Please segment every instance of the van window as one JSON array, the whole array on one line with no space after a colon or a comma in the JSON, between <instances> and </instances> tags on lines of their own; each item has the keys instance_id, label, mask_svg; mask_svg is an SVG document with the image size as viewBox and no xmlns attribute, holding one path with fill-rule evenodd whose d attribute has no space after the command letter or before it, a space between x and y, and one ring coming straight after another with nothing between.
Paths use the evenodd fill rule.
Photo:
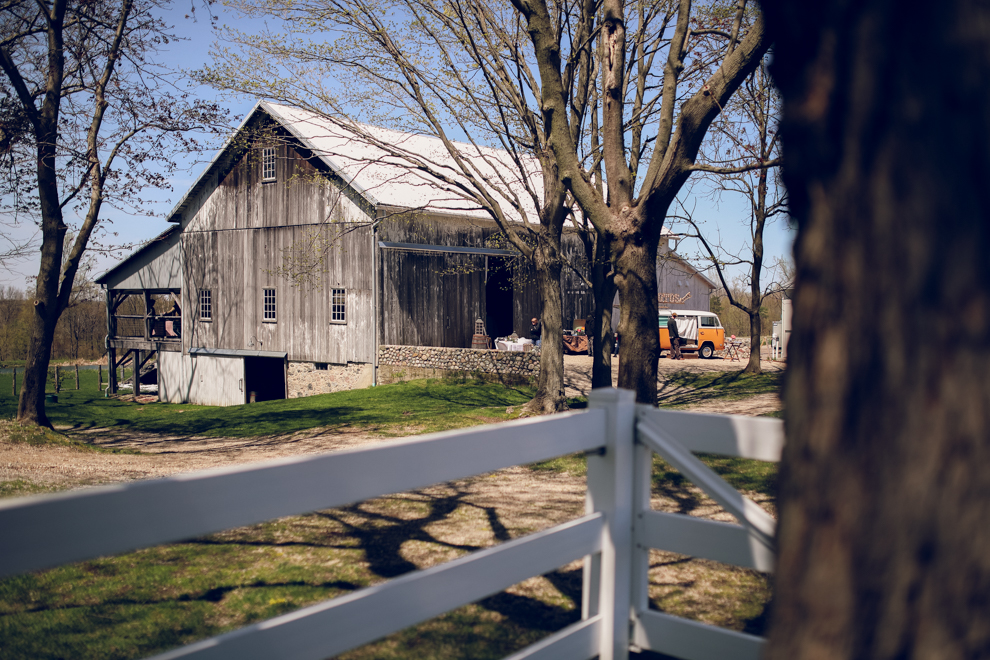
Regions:
<instances>
[{"instance_id":1,"label":"van window","mask_svg":"<svg viewBox=\"0 0 990 660\"><path fill-rule=\"evenodd\" d=\"M702 316L700 320L700 325L703 327L718 327L718 323L716 317L706 316Z\"/></svg>"}]
</instances>

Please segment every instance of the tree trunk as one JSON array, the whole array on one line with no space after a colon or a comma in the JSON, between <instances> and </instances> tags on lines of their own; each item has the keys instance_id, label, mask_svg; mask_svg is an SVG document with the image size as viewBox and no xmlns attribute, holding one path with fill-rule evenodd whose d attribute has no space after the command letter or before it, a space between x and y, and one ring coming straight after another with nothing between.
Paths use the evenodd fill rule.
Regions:
<instances>
[{"instance_id":1,"label":"tree trunk","mask_svg":"<svg viewBox=\"0 0 990 660\"><path fill-rule=\"evenodd\" d=\"M594 304L594 314L588 334L590 340L594 338L592 374L592 389L613 387L612 376L612 355L614 347L614 338L612 328L612 315L613 305L616 289L614 280L610 274L606 275L604 266L594 267L592 273Z\"/></svg>"},{"instance_id":2,"label":"tree trunk","mask_svg":"<svg viewBox=\"0 0 990 660\"><path fill-rule=\"evenodd\" d=\"M591 263L590 276L594 301L594 313L587 331L589 341L593 341L592 389L604 387L609 388L613 387L612 376L612 355L614 348L614 338L612 328L612 312L616 289L610 261L610 252L607 234L593 230L591 247L586 242L586 249Z\"/></svg>"},{"instance_id":3,"label":"tree trunk","mask_svg":"<svg viewBox=\"0 0 990 660\"><path fill-rule=\"evenodd\" d=\"M551 414L567 408L564 388L563 359L561 277L562 265L558 256L559 251L549 244L542 233L538 245L533 254L538 286L543 303L541 351L537 393L524 407L524 412L536 414Z\"/></svg>"},{"instance_id":4,"label":"tree trunk","mask_svg":"<svg viewBox=\"0 0 990 660\"><path fill-rule=\"evenodd\" d=\"M786 389L787 437L781 470L778 537L779 553L768 659L985 658L990 656L990 398L990 202L987 192L990 147L990 5L950 0L915 12L896 2L793 3L788 0L763 0L769 28L776 39L773 71L784 98L782 129L786 184L799 230L794 253L797 271Z\"/></svg>"},{"instance_id":5,"label":"tree trunk","mask_svg":"<svg viewBox=\"0 0 990 660\"><path fill-rule=\"evenodd\" d=\"M621 235L612 237L614 280L620 296L620 321L619 325L620 343L620 366L618 387L635 391L637 402L656 406L658 361L659 357L658 312L657 304L658 296L656 272L657 241L650 238L643 240L643 233Z\"/></svg>"},{"instance_id":6,"label":"tree trunk","mask_svg":"<svg viewBox=\"0 0 990 660\"><path fill-rule=\"evenodd\" d=\"M34 305L35 312L32 322L31 333L25 365L24 374L18 405L17 421L22 424L43 426L52 428L45 411L45 392L55 329L58 319L58 313L47 313L49 305L37 298ZM57 308L57 300L51 300L51 308Z\"/></svg>"},{"instance_id":7,"label":"tree trunk","mask_svg":"<svg viewBox=\"0 0 990 660\"><path fill-rule=\"evenodd\" d=\"M45 387L56 325L62 312L59 294L63 248L67 228L64 223L58 195L59 190L56 172L55 147L57 140L57 125L58 107L57 94L49 94L44 106L40 119L37 170L42 232L41 258L36 286L30 337L26 359L24 379L18 406L17 421L22 424L52 427L45 412ZM61 59L57 66L57 74L61 74Z\"/></svg>"},{"instance_id":8,"label":"tree trunk","mask_svg":"<svg viewBox=\"0 0 990 660\"><path fill-rule=\"evenodd\" d=\"M750 354L749 361L742 373L761 374L761 363L762 321L759 311L761 305L755 305L755 311L749 311L750 329Z\"/></svg>"}]
</instances>

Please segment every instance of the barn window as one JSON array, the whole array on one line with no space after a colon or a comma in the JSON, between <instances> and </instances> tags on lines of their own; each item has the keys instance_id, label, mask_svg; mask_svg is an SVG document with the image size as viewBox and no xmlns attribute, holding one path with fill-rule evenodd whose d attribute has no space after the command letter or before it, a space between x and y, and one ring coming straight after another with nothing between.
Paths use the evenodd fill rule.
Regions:
<instances>
[{"instance_id":1,"label":"barn window","mask_svg":"<svg viewBox=\"0 0 990 660\"><path fill-rule=\"evenodd\" d=\"M276 293L274 288L264 288L263 292L263 320L266 322L274 322L277 320L276 313Z\"/></svg>"},{"instance_id":2,"label":"barn window","mask_svg":"<svg viewBox=\"0 0 990 660\"><path fill-rule=\"evenodd\" d=\"M331 323L346 323L346 290L342 288L335 288L331 290Z\"/></svg>"},{"instance_id":3,"label":"barn window","mask_svg":"<svg viewBox=\"0 0 990 660\"><path fill-rule=\"evenodd\" d=\"M262 149L262 181L276 181L276 171L275 167L276 159L276 151L274 147L266 147Z\"/></svg>"},{"instance_id":4,"label":"barn window","mask_svg":"<svg viewBox=\"0 0 990 660\"><path fill-rule=\"evenodd\" d=\"M212 321L212 291L207 289L201 289L199 297L200 321Z\"/></svg>"}]
</instances>

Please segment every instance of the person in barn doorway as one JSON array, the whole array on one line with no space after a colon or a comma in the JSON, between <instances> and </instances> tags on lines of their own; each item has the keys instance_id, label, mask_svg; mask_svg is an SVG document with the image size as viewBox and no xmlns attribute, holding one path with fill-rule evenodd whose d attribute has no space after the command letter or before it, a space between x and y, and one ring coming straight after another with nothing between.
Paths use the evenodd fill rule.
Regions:
<instances>
[{"instance_id":1,"label":"person in barn doorway","mask_svg":"<svg viewBox=\"0 0 990 660\"><path fill-rule=\"evenodd\" d=\"M534 317L531 321L530 336L533 341L535 346L539 347L541 345L542 325L539 319Z\"/></svg>"},{"instance_id":2,"label":"person in barn doorway","mask_svg":"<svg viewBox=\"0 0 990 660\"><path fill-rule=\"evenodd\" d=\"M673 311L667 323L667 327L670 339L671 349L669 359L683 359L680 349L680 339L677 327L676 320L677 314Z\"/></svg>"}]
</instances>

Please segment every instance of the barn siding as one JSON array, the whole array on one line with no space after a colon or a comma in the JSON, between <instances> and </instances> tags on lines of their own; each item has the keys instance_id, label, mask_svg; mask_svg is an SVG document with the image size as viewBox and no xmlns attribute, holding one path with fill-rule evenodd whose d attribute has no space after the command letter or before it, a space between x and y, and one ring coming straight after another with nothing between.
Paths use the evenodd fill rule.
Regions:
<instances>
[{"instance_id":1,"label":"barn siding","mask_svg":"<svg viewBox=\"0 0 990 660\"><path fill-rule=\"evenodd\" d=\"M228 172L190 218L183 233L184 275L183 306L189 320L183 341L185 353L191 347L243 349L286 352L290 360L337 363L373 361L374 353L372 300L373 282L373 252L370 226L350 223L346 220L370 220L348 197L339 194L296 150L284 144L279 146L276 163L277 182L261 183L259 152L249 151ZM312 256L324 251L315 280L297 286L279 270L293 250L311 250ZM330 324L331 287L347 289L346 324ZM203 288L213 291L213 321L199 321L198 294ZM276 322L263 321L263 289L276 289Z\"/></svg>"},{"instance_id":2,"label":"barn siding","mask_svg":"<svg viewBox=\"0 0 990 660\"><path fill-rule=\"evenodd\" d=\"M659 309L686 309L706 311L710 309L711 285L665 245L660 245L657 268L658 276L658 292L660 296ZM675 302L669 301L669 296L675 296L681 298L687 294L691 295L682 302Z\"/></svg>"}]
</instances>

